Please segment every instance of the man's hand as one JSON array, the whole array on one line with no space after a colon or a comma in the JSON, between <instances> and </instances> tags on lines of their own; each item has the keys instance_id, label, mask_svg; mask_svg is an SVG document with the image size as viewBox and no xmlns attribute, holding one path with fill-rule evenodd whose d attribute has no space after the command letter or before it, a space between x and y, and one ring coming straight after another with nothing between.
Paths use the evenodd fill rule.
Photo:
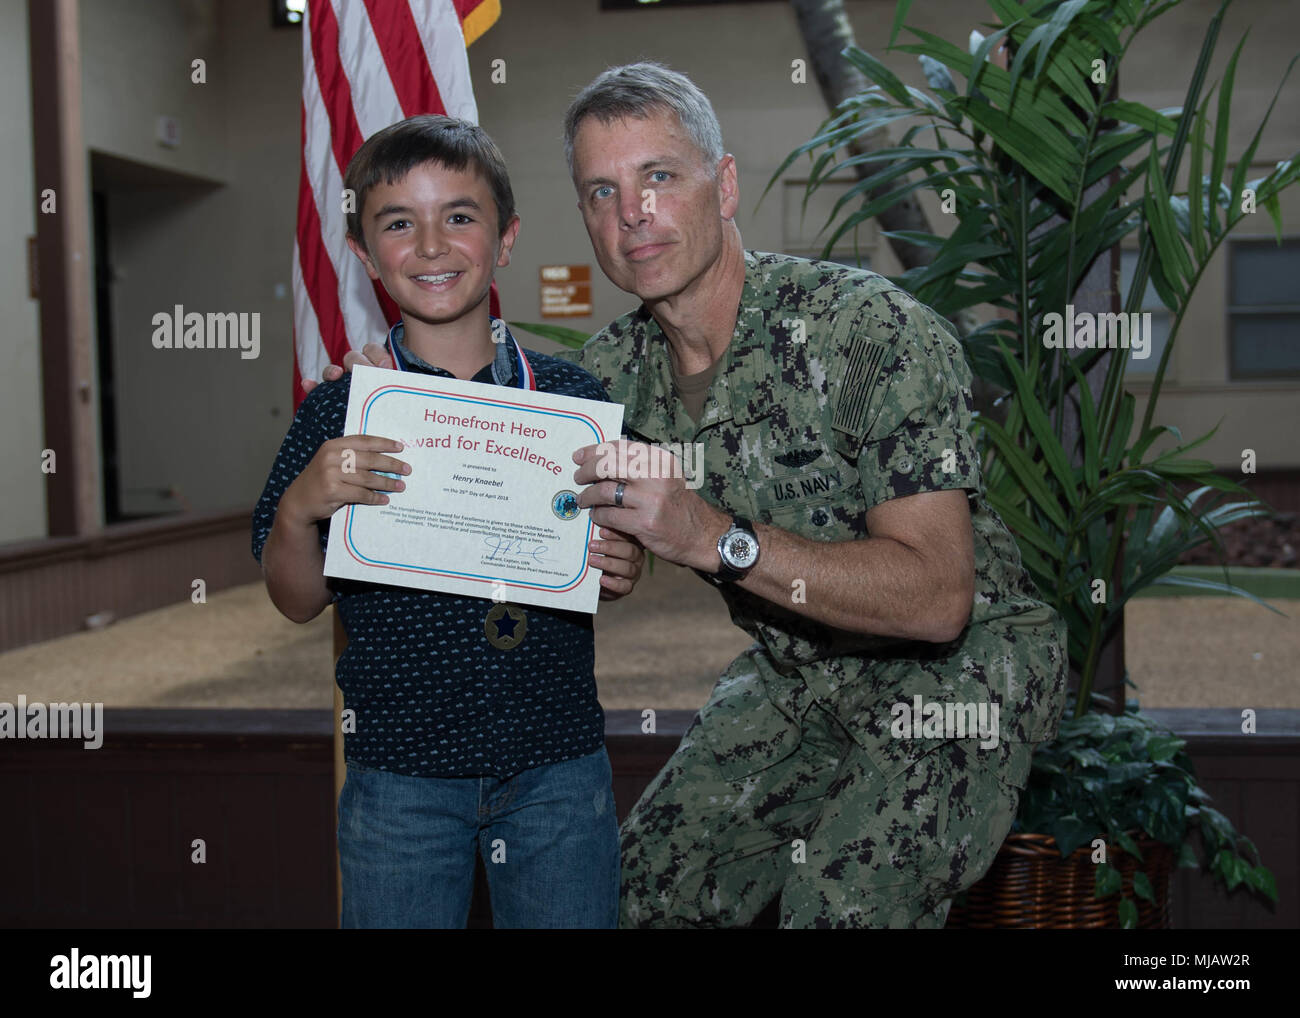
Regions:
<instances>
[{"instance_id":1,"label":"man's hand","mask_svg":"<svg viewBox=\"0 0 1300 1018\"><path fill-rule=\"evenodd\" d=\"M363 348L362 352L350 351L344 356L344 367L330 364L323 371L323 381L335 381L357 366L372 366L394 370L395 365L385 346L380 344L368 343ZM319 383L316 379L303 378L300 383L304 393L310 393Z\"/></svg>"},{"instance_id":2,"label":"man's hand","mask_svg":"<svg viewBox=\"0 0 1300 1018\"><path fill-rule=\"evenodd\" d=\"M945 643L957 638L969 621L974 593L973 531L965 490L957 489L918 493L884 502L867 510L868 538L845 541L813 541L773 526L754 523L763 552L757 564L736 586L798 614L846 632ZM590 485L579 495L579 505L592 507L592 520L603 526L612 526L639 540L650 553L712 575L721 566L716 544L731 524L731 516L713 507L685 487L678 461L669 452L639 443L622 441L583 448L574 453L577 483ZM621 509L615 506L619 481L624 484Z\"/></svg>"},{"instance_id":3,"label":"man's hand","mask_svg":"<svg viewBox=\"0 0 1300 1018\"><path fill-rule=\"evenodd\" d=\"M383 505L390 501L384 492L405 490L405 482L373 472L380 470L409 475L411 467L386 453L402 451L403 445L398 441L377 436L351 435L325 442L307 466L283 494L277 514L284 517L289 524L308 525L331 516L340 507L350 504Z\"/></svg>"},{"instance_id":4,"label":"man's hand","mask_svg":"<svg viewBox=\"0 0 1300 1018\"><path fill-rule=\"evenodd\" d=\"M640 576L645 559L644 549L634 538L607 528L600 528L599 533L604 540L594 539L589 542L589 565L602 571L600 597L601 601L611 601L619 599L631 592Z\"/></svg>"},{"instance_id":5,"label":"man's hand","mask_svg":"<svg viewBox=\"0 0 1300 1018\"><path fill-rule=\"evenodd\" d=\"M666 450L621 439L617 442L588 446L578 450L572 458L580 465L574 477L576 484L589 485L579 496L579 506L592 508L592 520L601 526L614 528L638 540L649 552L676 564L715 573L720 564L716 543L729 527L732 519L686 488L681 463ZM615 504L619 483L624 484L621 508Z\"/></svg>"}]
</instances>

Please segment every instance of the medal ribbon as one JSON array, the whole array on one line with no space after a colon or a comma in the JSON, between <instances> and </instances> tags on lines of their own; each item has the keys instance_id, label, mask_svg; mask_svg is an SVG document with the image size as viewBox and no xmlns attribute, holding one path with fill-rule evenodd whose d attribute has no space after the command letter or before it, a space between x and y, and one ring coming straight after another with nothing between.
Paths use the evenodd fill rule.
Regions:
<instances>
[{"instance_id":1,"label":"medal ribbon","mask_svg":"<svg viewBox=\"0 0 1300 1018\"><path fill-rule=\"evenodd\" d=\"M516 353L518 365L518 388L536 391L537 387L534 373L522 349L513 335L508 333ZM397 327L395 324L388 334L387 345L398 371L405 371L409 369L397 345L394 334Z\"/></svg>"}]
</instances>

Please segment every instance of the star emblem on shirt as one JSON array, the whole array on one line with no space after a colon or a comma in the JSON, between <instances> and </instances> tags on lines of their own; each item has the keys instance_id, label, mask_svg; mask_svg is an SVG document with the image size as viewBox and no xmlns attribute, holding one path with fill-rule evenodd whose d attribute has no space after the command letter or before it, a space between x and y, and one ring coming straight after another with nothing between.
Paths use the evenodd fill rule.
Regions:
<instances>
[{"instance_id":1,"label":"star emblem on shirt","mask_svg":"<svg viewBox=\"0 0 1300 1018\"><path fill-rule=\"evenodd\" d=\"M518 606L507 604L496 604L487 614L484 625L486 638L494 647L504 650L512 649L522 642L527 630L527 614Z\"/></svg>"}]
</instances>

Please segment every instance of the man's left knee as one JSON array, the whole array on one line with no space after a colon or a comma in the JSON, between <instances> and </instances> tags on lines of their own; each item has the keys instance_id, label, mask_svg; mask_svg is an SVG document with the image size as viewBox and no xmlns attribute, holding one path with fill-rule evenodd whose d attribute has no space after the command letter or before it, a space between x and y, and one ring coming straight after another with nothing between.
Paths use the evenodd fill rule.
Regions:
<instances>
[{"instance_id":1,"label":"man's left knee","mask_svg":"<svg viewBox=\"0 0 1300 1018\"><path fill-rule=\"evenodd\" d=\"M973 742L953 741L935 749L883 786L865 781L859 789L847 781L840 800L827 803L822 821L809 840L807 862L794 868L783 894L783 923L793 926L900 928L941 927L946 919L951 897L977 881L988 869L1013 823L1030 747L1007 744L991 751L979 749Z\"/></svg>"}]
</instances>

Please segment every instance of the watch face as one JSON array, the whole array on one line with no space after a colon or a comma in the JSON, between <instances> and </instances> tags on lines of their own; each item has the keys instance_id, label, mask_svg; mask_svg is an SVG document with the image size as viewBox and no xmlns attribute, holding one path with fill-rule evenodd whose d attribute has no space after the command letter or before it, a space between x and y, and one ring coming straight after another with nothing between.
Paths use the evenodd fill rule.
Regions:
<instances>
[{"instance_id":1,"label":"watch face","mask_svg":"<svg viewBox=\"0 0 1300 1018\"><path fill-rule=\"evenodd\" d=\"M757 542L754 536L744 531L737 531L729 536L724 543L724 558L728 566L733 569L742 570L752 567L757 560L759 551Z\"/></svg>"}]
</instances>

